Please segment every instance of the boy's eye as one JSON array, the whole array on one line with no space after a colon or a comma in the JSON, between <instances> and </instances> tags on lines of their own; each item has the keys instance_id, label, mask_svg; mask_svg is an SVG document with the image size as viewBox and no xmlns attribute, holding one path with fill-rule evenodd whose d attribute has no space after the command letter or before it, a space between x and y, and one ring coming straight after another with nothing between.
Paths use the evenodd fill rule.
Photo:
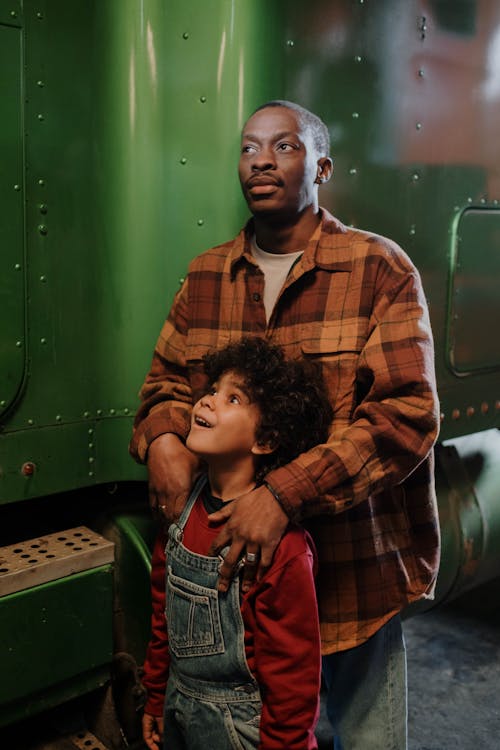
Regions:
<instances>
[{"instance_id":1,"label":"boy's eye","mask_svg":"<svg viewBox=\"0 0 500 750\"><path fill-rule=\"evenodd\" d=\"M232 394L229 399L230 403L237 404L241 403L239 398L236 394Z\"/></svg>"}]
</instances>

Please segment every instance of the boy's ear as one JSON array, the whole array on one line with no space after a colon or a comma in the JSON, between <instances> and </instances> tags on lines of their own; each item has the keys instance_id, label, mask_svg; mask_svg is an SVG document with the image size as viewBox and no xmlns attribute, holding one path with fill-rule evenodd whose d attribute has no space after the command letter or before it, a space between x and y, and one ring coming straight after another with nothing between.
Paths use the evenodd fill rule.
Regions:
<instances>
[{"instance_id":1,"label":"boy's ear","mask_svg":"<svg viewBox=\"0 0 500 750\"><path fill-rule=\"evenodd\" d=\"M251 450L252 454L257 455L264 455L273 453L276 449L276 445L273 446L269 443L263 443L255 442Z\"/></svg>"}]
</instances>

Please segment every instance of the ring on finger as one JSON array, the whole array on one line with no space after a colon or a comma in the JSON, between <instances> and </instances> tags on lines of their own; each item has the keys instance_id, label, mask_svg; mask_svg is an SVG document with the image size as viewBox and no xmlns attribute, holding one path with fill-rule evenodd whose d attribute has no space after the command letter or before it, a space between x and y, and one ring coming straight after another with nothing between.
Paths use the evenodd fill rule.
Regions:
<instances>
[{"instance_id":1,"label":"ring on finger","mask_svg":"<svg viewBox=\"0 0 500 750\"><path fill-rule=\"evenodd\" d=\"M249 564L253 564L256 563L257 559L257 553L247 552L245 558L245 562Z\"/></svg>"}]
</instances>

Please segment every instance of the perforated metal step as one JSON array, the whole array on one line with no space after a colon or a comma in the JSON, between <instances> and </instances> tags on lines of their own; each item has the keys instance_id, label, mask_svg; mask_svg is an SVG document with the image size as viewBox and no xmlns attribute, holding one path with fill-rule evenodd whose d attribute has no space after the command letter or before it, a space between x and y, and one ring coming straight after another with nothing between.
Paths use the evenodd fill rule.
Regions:
<instances>
[{"instance_id":1,"label":"perforated metal step","mask_svg":"<svg viewBox=\"0 0 500 750\"><path fill-rule=\"evenodd\" d=\"M39 537L17 544L0 547L0 596L16 592L114 561L114 544L84 526L80 526L60 532Z\"/></svg>"}]
</instances>

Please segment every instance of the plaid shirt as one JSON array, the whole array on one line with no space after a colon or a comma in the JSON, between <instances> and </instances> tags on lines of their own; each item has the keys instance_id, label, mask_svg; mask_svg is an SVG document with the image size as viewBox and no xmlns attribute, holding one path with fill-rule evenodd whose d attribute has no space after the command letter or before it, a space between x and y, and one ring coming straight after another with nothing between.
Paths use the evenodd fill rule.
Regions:
<instances>
[{"instance_id":1,"label":"plaid shirt","mask_svg":"<svg viewBox=\"0 0 500 750\"><path fill-rule=\"evenodd\" d=\"M158 339L152 365L141 391L142 404L137 413L131 451L137 460L145 461L149 444L159 435L170 431L184 438L189 430L191 406L206 386L201 365L202 355L244 335L263 336L282 347L290 358L309 357L320 362L335 412L329 440L266 476L292 521L303 523L311 532L317 545L320 564L317 586L324 654L362 644L408 602L433 595L439 557L439 530L433 478L432 447L438 433L438 404L435 385L433 343L427 308L418 273L403 250L389 239L346 227L323 209L322 220L302 256L292 268L267 323L263 302L264 277L251 254L252 222L233 240L210 250L193 260Z\"/></svg>"}]
</instances>

